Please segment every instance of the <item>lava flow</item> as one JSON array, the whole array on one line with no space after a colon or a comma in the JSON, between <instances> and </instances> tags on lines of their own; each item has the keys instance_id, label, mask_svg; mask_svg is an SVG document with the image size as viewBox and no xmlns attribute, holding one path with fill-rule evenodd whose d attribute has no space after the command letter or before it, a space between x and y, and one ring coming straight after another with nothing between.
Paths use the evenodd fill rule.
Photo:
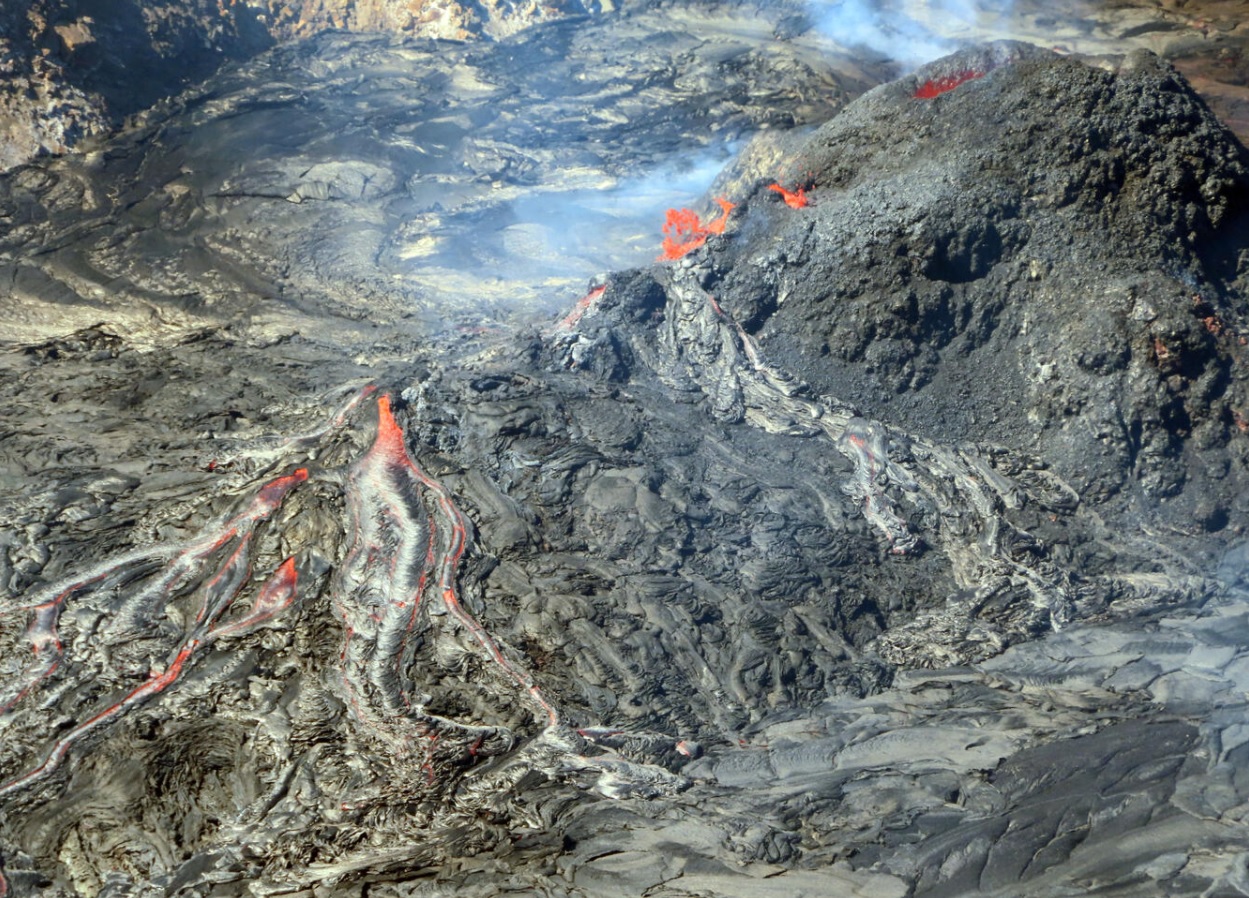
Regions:
<instances>
[{"instance_id":1,"label":"lava flow","mask_svg":"<svg viewBox=\"0 0 1249 898\"><path fill-rule=\"evenodd\" d=\"M917 99L931 99L953 90L961 85L984 76L987 72L980 70L965 70L950 75L928 80L918 87L912 96Z\"/></svg>"},{"instance_id":2,"label":"lava flow","mask_svg":"<svg viewBox=\"0 0 1249 898\"><path fill-rule=\"evenodd\" d=\"M298 577L294 556L288 558L271 576L261 588L250 612L241 619L214 629L211 634L215 638L227 637L249 632L258 624L269 619L292 604L297 596Z\"/></svg>"},{"instance_id":3,"label":"lava flow","mask_svg":"<svg viewBox=\"0 0 1249 898\"><path fill-rule=\"evenodd\" d=\"M22 603L0 608L0 615L26 614L27 661L0 694L0 715L30 704L35 692L54 682L56 690L106 692L105 679L125 681L139 661L129 661L126 674L107 670L132 650L141 659L148 641L172 630L174 643L158 650L166 660L137 685L111 687L117 694L61 731L35 766L0 784L0 798L29 787L58 769L76 743L178 683L210 644L249 633L295 603L300 576L294 557L287 557L259 587L248 611L226 616L252 579L252 556L257 526L271 517L294 488L308 480L308 470L301 468L260 485L244 509L187 542L130 552L102 562L79 576L54 584ZM413 692L410 672L418 646L437 644L447 628L435 616L446 615L488 661L533 702L537 718L548 728L558 726L559 715L531 677L463 606L456 577L469 540L466 522L447 489L417 466L406 449L403 432L391 412L389 395L378 398L378 425L373 445L350 468L346 477L349 545L334 581L333 604L346 629L340 654L341 680L356 721L397 747L425 744L431 780L433 752L441 736L452 731L470 736L467 756L476 757L484 740L503 734L493 727L464 723L429 713ZM371 386L354 397L326 429L339 427L359 400L373 393ZM601 288L591 293L585 305L602 294ZM68 636L61 632L68 616Z\"/></svg>"},{"instance_id":4,"label":"lava flow","mask_svg":"<svg viewBox=\"0 0 1249 898\"><path fill-rule=\"evenodd\" d=\"M35 658L8 697L0 701L0 714L14 709L59 668L66 646L59 633L60 620L70 601L91 592L107 593L151 576L160 562L166 562L155 578L124 598L118 607L107 610L108 622L94 638L106 646L123 645L151 628L156 611L172 604L198 582L210 561L226 546L233 545L210 578L197 589L200 605L187 631L162 672L153 671L147 680L58 737L39 765L0 786L1 797L31 785L56 770L78 740L172 686L203 646L222 636L245 632L294 600L296 578L294 559L288 559L260 592L251 613L237 621L216 626L251 577L250 550L256 524L269 518L295 486L308 480L308 471L302 468L264 484L243 511L189 543L130 553L99 565L84 576L52 586L32 603L3 610L7 613L30 612L27 636ZM91 651L92 645L72 645L73 650Z\"/></svg>"},{"instance_id":5,"label":"lava flow","mask_svg":"<svg viewBox=\"0 0 1249 898\"><path fill-rule=\"evenodd\" d=\"M724 197L716 197L715 202L721 207L721 213L716 219L704 225L698 214L687 208L667 210L665 223L662 230L665 236L659 261L671 261L679 259L704 245L708 236L724 234L729 215L736 206Z\"/></svg>"},{"instance_id":6,"label":"lava flow","mask_svg":"<svg viewBox=\"0 0 1249 898\"><path fill-rule=\"evenodd\" d=\"M893 504L882 488L888 466L885 431L878 424L859 418L850 419L837 445L839 449L855 462L854 477L846 488L847 493L859 499L862 503L864 517L875 526L889 539L892 553L900 555L913 552L920 542L894 510Z\"/></svg>"},{"instance_id":7,"label":"lava flow","mask_svg":"<svg viewBox=\"0 0 1249 898\"><path fill-rule=\"evenodd\" d=\"M558 322L553 328L553 332L568 332L573 330L585 314L603 297L607 289L606 285L601 285L591 290L577 301L571 311Z\"/></svg>"},{"instance_id":8,"label":"lava flow","mask_svg":"<svg viewBox=\"0 0 1249 898\"><path fill-rule=\"evenodd\" d=\"M796 209L800 209L810 205L804 188L800 186L794 191L787 190L778 183L774 183L769 185L768 189L781 195L785 204L791 208Z\"/></svg>"},{"instance_id":9,"label":"lava flow","mask_svg":"<svg viewBox=\"0 0 1249 898\"><path fill-rule=\"evenodd\" d=\"M356 718L384 736L406 739L404 719L416 722L415 734L420 738L437 739L434 727L470 731L480 738L488 728L467 726L427 712L406 690L402 669L428 591L433 590L442 607L479 646L508 679L524 690L542 711L548 727L557 726L560 717L526 672L510 661L490 634L464 609L457 590L457 573L468 540L465 521L446 488L416 465L406 449L403 432L392 415L389 395L378 399L378 428L374 445L350 470L347 500L353 541L338 577L336 608L345 625L342 680ZM380 708L369 707L369 700L375 696Z\"/></svg>"},{"instance_id":10,"label":"lava flow","mask_svg":"<svg viewBox=\"0 0 1249 898\"><path fill-rule=\"evenodd\" d=\"M242 508L185 542L124 553L0 610L3 633L22 648L2 668L8 689L0 697L7 741L0 744L0 800L37 801L30 793L60 773L61 789L84 769L89 783L95 767L79 764L65 772L80 749L160 697L174 706L152 714L158 737L163 721L232 701L236 689L224 679L228 672L264 681L269 667L257 658L272 645L300 638L294 621L263 642L247 638L302 600L309 623L322 615L315 598L322 594L343 628L338 643L318 641L329 675L305 681L307 716L299 726L316 726L329 770L363 764L360 775L342 783L310 807L303 792L289 801L280 794L289 782L276 772L270 806L283 802L282 814L353 813L359 822L395 809L383 803L462 787L485 796L510 774L481 763L517 747L510 723L496 723L480 703L501 701L506 720L528 711L540 730L526 750L611 796L672 794L686 787L682 777L658 766L617 757L610 749L582 757L576 749L592 737L568 731L517 653L494 638L465 605L462 565L470 542L470 527L447 487L419 466L393 413L390 395L378 396L373 440L321 472L320 490L307 490L297 511L289 508L291 491L310 479L307 468L256 483ZM341 526L310 528L328 539L343 533L346 541L329 544L315 537L301 548L302 566L287 555L263 581L253 576L252 558L293 537L296 523L326 512L346 512ZM291 721L284 709L257 730L257 741L289 760ZM371 387L352 399L317 438L344 425ZM664 755L672 737L641 734L649 753ZM317 571L338 556L333 576L302 581L304 570ZM263 453L307 450L307 444L283 440ZM471 780L442 773L481 766ZM133 746L133 733L122 732L113 746ZM324 463L342 450L342 442L319 455ZM248 819L258 805L240 807L238 820ZM342 483L341 498L323 487ZM385 759L395 761L384 773L375 767ZM8 883L0 873L0 897Z\"/></svg>"}]
</instances>

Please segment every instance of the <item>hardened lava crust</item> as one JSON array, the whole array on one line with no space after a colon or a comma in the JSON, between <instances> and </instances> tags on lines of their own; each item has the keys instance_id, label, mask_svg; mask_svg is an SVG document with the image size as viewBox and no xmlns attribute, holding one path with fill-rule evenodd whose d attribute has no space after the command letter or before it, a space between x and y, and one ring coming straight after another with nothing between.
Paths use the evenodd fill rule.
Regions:
<instances>
[{"instance_id":1,"label":"hardened lava crust","mask_svg":"<svg viewBox=\"0 0 1249 898\"><path fill-rule=\"evenodd\" d=\"M68 896L706 896L1215 895L1243 888L1249 812L1244 721L1249 635L1245 602L1246 346L1245 150L1164 62L1139 53L1108 69L1012 43L972 48L840 105L851 92L808 53L748 19L690 20L552 24L504 40L505 51L335 34L272 52L142 121L89 156L28 165L1 180L3 307L13 324L1 360L0 896ZM559 227L622 229L577 207L663 157L707 151L711 134L757 132L708 194L657 212L644 257L573 289L544 271L576 253L548 248Z\"/></svg>"}]
</instances>

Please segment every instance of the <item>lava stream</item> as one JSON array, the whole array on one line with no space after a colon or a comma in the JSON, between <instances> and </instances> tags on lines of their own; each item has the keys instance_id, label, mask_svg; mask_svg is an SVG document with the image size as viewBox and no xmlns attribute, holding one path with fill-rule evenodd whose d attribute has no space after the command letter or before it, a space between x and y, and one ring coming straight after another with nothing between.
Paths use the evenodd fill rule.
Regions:
<instances>
[{"instance_id":1,"label":"lava stream","mask_svg":"<svg viewBox=\"0 0 1249 898\"><path fill-rule=\"evenodd\" d=\"M377 722L368 709L366 695L376 695L386 716L403 715L411 705L400 678L402 655L422 602L428 570L435 556L434 525L419 496L420 483L407 456L401 434L396 434L379 411L378 434L372 447L358 460L349 473L347 491L351 545L337 577L334 602L345 627L342 681L357 719Z\"/></svg>"},{"instance_id":2,"label":"lava stream","mask_svg":"<svg viewBox=\"0 0 1249 898\"><path fill-rule=\"evenodd\" d=\"M237 621L215 628L211 634L214 639L236 635L247 632L291 605L297 597L298 576L294 557L289 557L270 577L261 588L249 613Z\"/></svg>"},{"instance_id":3,"label":"lava stream","mask_svg":"<svg viewBox=\"0 0 1249 898\"><path fill-rule=\"evenodd\" d=\"M223 634L214 626L246 584L250 573L249 548L255 524L268 518L278 508L292 488L308 478L306 468L265 483L244 511L187 545L131 554L101 565L85 577L68 585L58 584L47 591L54 597L31 606L32 620L27 633L37 659L47 657L27 673L15 696L0 706L0 712L12 709L55 670L65 648L58 634L59 616L67 601L92 586L115 579L124 583L142 574L155 558L170 557L169 565L156 580L122 603L125 616L119 638L158 601L163 605L173 600L178 589L193 579L219 550L235 539L236 543L203 587L199 608L189 632L163 671L128 692L125 696L89 717L56 740L40 764L0 786L0 797L16 792L47 776L59 766L75 743L132 708L161 693L177 680L200 647ZM247 618L224 628L235 633L251 625ZM293 561L287 561L292 572L291 595L293 600ZM260 600L271 604L262 588Z\"/></svg>"},{"instance_id":4,"label":"lava stream","mask_svg":"<svg viewBox=\"0 0 1249 898\"><path fill-rule=\"evenodd\" d=\"M399 680L400 667L432 574L437 578L433 588L442 607L472 636L493 662L543 710L548 728L559 724L558 714L527 673L509 661L491 635L464 609L457 591L457 573L468 540L465 520L443 485L426 474L408 454L403 432L392 415L389 395L378 399L378 428L374 446L353 466L347 487L353 542L339 577L336 604L345 625L343 681L358 719L389 731L387 720L403 714L451 725L411 704ZM381 708L369 708L367 699L376 694ZM427 510L423 493L431 494L434 511Z\"/></svg>"}]
</instances>

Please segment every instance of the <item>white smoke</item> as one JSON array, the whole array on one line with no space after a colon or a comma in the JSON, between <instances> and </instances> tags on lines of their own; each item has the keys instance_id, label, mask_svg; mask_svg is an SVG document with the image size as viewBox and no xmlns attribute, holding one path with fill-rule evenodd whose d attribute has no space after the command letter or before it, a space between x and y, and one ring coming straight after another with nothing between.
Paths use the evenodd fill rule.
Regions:
<instances>
[{"instance_id":1,"label":"white smoke","mask_svg":"<svg viewBox=\"0 0 1249 898\"><path fill-rule=\"evenodd\" d=\"M974 0L922 0L918 2L899 2L895 0L809 0L811 13L817 29L847 50L869 50L894 62L907 72L985 36L983 26L987 18L1000 19L1008 10L1010 4L1004 0L993 0L978 3Z\"/></svg>"},{"instance_id":2,"label":"white smoke","mask_svg":"<svg viewBox=\"0 0 1249 898\"><path fill-rule=\"evenodd\" d=\"M652 263L661 252L662 228L668 208L696 207L721 170L740 148L733 142L697 150L687 150L677 158L607 184L598 179L586 188L539 191L513 202L496 217L508 223L500 233L504 245L496 264L505 264L514 277L522 277L539 286L553 298L565 303L569 289L574 295L594 274ZM478 254L486 248L480 230L472 234ZM562 292L550 289L563 281L570 285Z\"/></svg>"}]
</instances>

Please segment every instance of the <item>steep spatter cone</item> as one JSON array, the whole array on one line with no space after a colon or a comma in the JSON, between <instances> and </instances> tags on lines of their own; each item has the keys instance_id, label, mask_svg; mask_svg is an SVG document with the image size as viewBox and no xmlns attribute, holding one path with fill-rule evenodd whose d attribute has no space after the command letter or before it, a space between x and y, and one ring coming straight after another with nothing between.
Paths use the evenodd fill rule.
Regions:
<instances>
[{"instance_id":1,"label":"steep spatter cone","mask_svg":"<svg viewBox=\"0 0 1249 898\"><path fill-rule=\"evenodd\" d=\"M809 203L806 194L806 189L800 186L793 191L786 190L780 183L773 183L768 186L769 190L779 194L786 205L794 209L798 209L805 208Z\"/></svg>"},{"instance_id":2,"label":"steep spatter cone","mask_svg":"<svg viewBox=\"0 0 1249 898\"><path fill-rule=\"evenodd\" d=\"M1224 532L1236 519L1249 523L1249 453L1233 412L1249 403L1245 353L1233 335L1245 329L1249 275L1249 155L1170 65L1144 50L1128 55L1113 72L1025 44L999 43L963 51L861 97L791 153L822 187L820 204L807 215L779 217L767 235L744 231L716 257L716 299L778 358L804 359L804 376L821 394L837 396L869 419L890 421L935 439L987 442L1038 455L1090 505L1110 502L1205 532ZM917 87L946 92L939 107L914 100ZM953 89L970 73L984 73L974 91ZM778 257L773 246L797 248Z\"/></svg>"},{"instance_id":3,"label":"steep spatter cone","mask_svg":"<svg viewBox=\"0 0 1249 898\"><path fill-rule=\"evenodd\" d=\"M681 258L704 245L708 236L724 234L730 212L736 207L724 197L716 197L715 202L721 207L721 214L715 219L704 225L699 215L688 208L674 209L667 210L665 222L662 229L664 236L659 261L673 261Z\"/></svg>"}]
</instances>

